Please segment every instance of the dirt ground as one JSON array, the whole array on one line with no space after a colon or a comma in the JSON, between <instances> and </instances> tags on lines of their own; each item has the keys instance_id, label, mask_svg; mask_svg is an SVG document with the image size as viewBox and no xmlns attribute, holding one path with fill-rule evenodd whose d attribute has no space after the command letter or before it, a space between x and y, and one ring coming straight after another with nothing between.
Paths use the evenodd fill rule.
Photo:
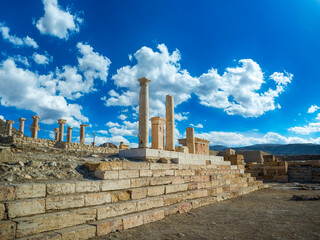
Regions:
<instances>
[{"instance_id":1,"label":"dirt ground","mask_svg":"<svg viewBox=\"0 0 320 240\"><path fill-rule=\"evenodd\" d=\"M106 236L93 238L92 240L123 239L185 239L256 239L262 240L279 239L320 239L320 201L297 201L291 200L293 195L307 195L311 196L320 195L320 185L311 185L318 190L301 190L297 184L288 184L270 184L270 188L261 190L229 200L224 201L200 208L184 214L170 216L160 221L152 223L135 228L110 234Z\"/></svg>"}]
</instances>

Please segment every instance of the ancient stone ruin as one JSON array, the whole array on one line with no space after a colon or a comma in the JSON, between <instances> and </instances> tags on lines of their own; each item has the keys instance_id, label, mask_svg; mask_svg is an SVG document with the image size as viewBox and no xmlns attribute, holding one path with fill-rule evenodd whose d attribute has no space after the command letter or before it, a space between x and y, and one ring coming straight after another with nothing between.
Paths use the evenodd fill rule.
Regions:
<instances>
[{"instance_id":1,"label":"ancient stone ruin","mask_svg":"<svg viewBox=\"0 0 320 240\"><path fill-rule=\"evenodd\" d=\"M127 144L121 142L119 146L107 143L99 147L85 143L85 124L80 124L80 143L71 142L72 128L68 126L66 140L63 136L66 120L58 119L59 128L55 128L55 140L51 140L38 138L39 124L39 116L32 116L33 122L31 126L31 138L24 135L25 118L20 118L19 132L12 127L13 121L7 121L6 128L6 135L0 138L1 143L12 147L1 148L0 155L1 163L14 156L16 150L22 151L27 145L36 148L45 147L49 149L58 149L66 155L84 151L94 151L98 155L82 159L82 166L87 172L86 178L73 180L60 179L53 181L48 181L13 183L0 185L0 239L86 239L96 236L104 235L120 230L127 229L160 220L172 214L185 213L197 208L242 195L266 187L261 180L257 180L251 174L264 180L272 174L272 180L283 178L288 168L286 162L272 156L264 156L264 161L250 166L261 164L260 168L246 167L245 157L231 149L227 149L223 156L211 155L209 149L209 140L197 138L193 128L186 128L186 139L178 139L180 146L176 146L174 115L174 96L166 95L166 112L165 117L157 116L151 116L151 144L149 144L149 107L148 86L152 81L146 78L140 78L139 115L139 125L138 148L132 148ZM115 161L98 158L100 154L112 154L118 156ZM262 179L260 174L261 168L264 173ZM51 169L58 166L51 164ZM23 161L19 166L24 166Z\"/></svg>"}]
</instances>

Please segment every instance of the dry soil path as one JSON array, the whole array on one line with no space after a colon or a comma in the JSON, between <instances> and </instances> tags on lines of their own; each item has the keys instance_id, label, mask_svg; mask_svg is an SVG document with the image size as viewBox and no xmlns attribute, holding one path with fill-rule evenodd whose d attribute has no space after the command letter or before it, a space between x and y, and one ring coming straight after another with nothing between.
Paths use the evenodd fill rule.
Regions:
<instances>
[{"instance_id":1,"label":"dry soil path","mask_svg":"<svg viewBox=\"0 0 320 240\"><path fill-rule=\"evenodd\" d=\"M320 190L297 190L290 188L286 185L276 186L258 191L233 199L203 207L184 214L170 216L160 221L135 228L110 234L106 236L92 238L95 240L120 239L133 239L137 240L146 239L237 239L257 239L261 240L280 239L315 239L320 240L320 201L295 201L291 200L293 194L303 195L301 194L320 195Z\"/></svg>"}]
</instances>

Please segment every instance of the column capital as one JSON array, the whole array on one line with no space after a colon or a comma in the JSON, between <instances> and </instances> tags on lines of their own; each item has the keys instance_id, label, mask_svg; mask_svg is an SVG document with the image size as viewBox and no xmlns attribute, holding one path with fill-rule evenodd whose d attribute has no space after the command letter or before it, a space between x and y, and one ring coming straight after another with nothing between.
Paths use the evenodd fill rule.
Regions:
<instances>
[{"instance_id":1,"label":"column capital","mask_svg":"<svg viewBox=\"0 0 320 240\"><path fill-rule=\"evenodd\" d=\"M19 118L20 123L21 122L26 121L26 118Z\"/></svg>"},{"instance_id":2,"label":"column capital","mask_svg":"<svg viewBox=\"0 0 320 240\"><path fill-rule=\"evenodd\" d=\"M58 119L58 124L64 124L68 121L67 120L63 119Z\"/></svg>"},{"instance_id":3,"label":"column capital","mask_svg":"<svg viewBox=\"0 0 320 240\"><path fill-rule=\"evenodd\" d=\"M54 132L58 132L59 130L59 128L54 128Z\"/></svg>"},{"instance_id":4,"label":"column capital","mask_svg":"<svg viewBox=\"0 0 320 240\"><path fill-rule=\"evenodd\" d=\"M80 124L80 127L87 127L89 125L85 124Z\"/></svg>"},{"instance_id":5,"label":"column capital","mask_svg":"<svg viewBox=\"0 0 320 240\"><path fill-rule=\"evenodd\" d=\"M6 122L10 124L14 124L14 121L12 120L6 120Z\"/></svg>"},{"instance_id":6,"label":"column capital","mask_svg":"<svg viewBox=\"0 0 320 240\"><path fill-rule=\"evenodd\" d=\"M35 119L40 119L40 116L34 115L30 118Z\"/></svg>"},{"instance_id":7,"label":"column capital","mask_svg":"<svg viewBox=\"0 0 320 240\"><path fill-rule=\"evenodd\" d=\"M74 128L72 127L67 127L68 131L70 129L71 130Z\"/></svg>"},{"instance_id":8,"label":"column capital","mask_svg":"<svg viewBox=\"0 0 320 240\"><path fill-rule=\"evenodd\" d=\"M140 86L148 86L148 83L152 81L150 80L145 77L138 79L139 83L140 81Z\"/></svg>"},{"instance_id":9,"label":"column capital","mask_svg":"<svg viewBox=\"0 0 320 240\"><path fill-rule=\"evenodd\" d=\"M161 117L157 116L159 117L152 117L151 119L151 123L154 124L159 124L163 123L163 125L166 121L166 118Z\"/></svg>"}]
</instances>

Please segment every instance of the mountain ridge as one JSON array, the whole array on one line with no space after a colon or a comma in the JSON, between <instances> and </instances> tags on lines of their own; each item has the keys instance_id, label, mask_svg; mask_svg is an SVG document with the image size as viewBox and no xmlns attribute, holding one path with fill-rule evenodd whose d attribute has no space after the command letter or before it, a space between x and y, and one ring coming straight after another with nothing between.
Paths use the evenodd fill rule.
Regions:
<instances>
[{"instance_id":1,"label":"mountain ridge","mask_svg":"<svg viewBox=\"0 0 320 240\"><path fill-rule=\"evenodd\" d=\"M257 144L249 146L239 147L233 147L232 149L236 150L237 151L262 151L275 155L313 155L320 154L320 146L319 144L303 143L298 143L296 144ZM212 145L214 146L210 146L210 150L223 151L230 147L228 147L221 145Z\"/></svg>"}]
</instances>

